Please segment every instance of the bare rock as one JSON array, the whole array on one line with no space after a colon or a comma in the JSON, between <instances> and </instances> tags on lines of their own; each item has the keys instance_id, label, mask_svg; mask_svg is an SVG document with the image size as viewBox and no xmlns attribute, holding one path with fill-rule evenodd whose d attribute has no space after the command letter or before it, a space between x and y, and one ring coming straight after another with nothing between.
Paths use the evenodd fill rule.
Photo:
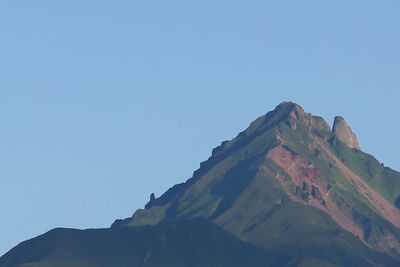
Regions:
<instances>
[{"instance_id":1,"label":"bare rock","mask_svg":"<svg viewBox=\"0 0 400 267\"><path fill-rule=\"evenodd\" d=\"M337 138L343 143L347 145L348 147L353 148L360 150L361 150L357 137L350 127L346 122L343 117L339 116L335 116L332 132L336 138Z\"/></svg>"}]
</instances>

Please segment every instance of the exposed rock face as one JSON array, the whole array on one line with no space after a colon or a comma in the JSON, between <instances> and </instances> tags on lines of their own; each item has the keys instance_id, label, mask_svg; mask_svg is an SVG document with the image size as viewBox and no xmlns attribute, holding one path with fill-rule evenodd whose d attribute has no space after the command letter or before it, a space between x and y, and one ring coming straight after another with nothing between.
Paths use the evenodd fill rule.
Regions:
<instances>
[{"instance_id":1,"label":"exposed rock face","mask_svg":"<svg viewBox=\"0 0 400 267\"><path fill-rule=\"evenodd\" d=\"M339 116L336 116L334 120L333 129L332 131L335 137L348 146L348 147L353 148L360 150L361 150L357 137L350 127L346 122L343 117Z\"/></svg>"}]
</instances>

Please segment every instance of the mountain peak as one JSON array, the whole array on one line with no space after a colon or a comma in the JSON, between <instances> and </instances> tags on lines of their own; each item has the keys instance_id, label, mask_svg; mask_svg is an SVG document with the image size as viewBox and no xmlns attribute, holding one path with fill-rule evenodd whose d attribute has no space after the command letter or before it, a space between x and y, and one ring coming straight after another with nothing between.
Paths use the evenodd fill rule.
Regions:
<instances>
[{"instance_id":1,"label":"mountain peak","mask_svg":"<svg viewBox=\"0 0 400 267\"><path fill-rule=\"evenodd\" d=\"M305 114L305 112L303 108L300 105L290 101L285 101L276 106L275 110L283 110L281 109L295 111L299 112L303 114Z\"/></svg>"},{"instance_id":2,"label":"mountain peak","mask_svg":"<svg viewBox=\"0 0 400 267\"><path fill-rule=\"evenodd\" d=\"M361 150L356 134L355 134L342 116L337 116L334 118L334 122L332 132L336 138L337 138L342 142L348 146L350 148L354 148L360 150Z\"/></svg>"},{"instance_id":3,"label":"mountain peak","mask_svg":"<svg viewBox=\"0 0 400 267\"><path fill-rule=\"evenodd\" d=\"M277 107L286 106L296 106L301 108L300 105L297 104L293 102L289 101L284 101L280 103Z\"/></svg>"}]
</instances>

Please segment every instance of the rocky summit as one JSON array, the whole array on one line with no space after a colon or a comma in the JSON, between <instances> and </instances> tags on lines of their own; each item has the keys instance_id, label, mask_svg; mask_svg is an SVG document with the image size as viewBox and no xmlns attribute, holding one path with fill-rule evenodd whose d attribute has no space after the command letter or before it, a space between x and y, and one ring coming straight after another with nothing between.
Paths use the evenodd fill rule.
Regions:
<instances>
[{"instance_id":1,"label":"rocky summit","mask_svg":"<svg viewBox=\"0 0 400 267\"><path fill-rule=\"evenodd\" d=\"M22 243L0 258L0 267L27 266L35 267L54 266L238 266L244 267L267 266L400 266L400 174L377 161L374 157L362 151L356 136L342 117L335 117L332 129L323 118L305 112L301 106L291 102L283 102L272 111L258 118L246 129L231 140L222 142L220 146L213 149L210 158L201 164L190 179L172 187L159 197L152 196L143 209L136 210L130 218L116 220L110 229L86 230L56 229L36 238Z\"/></svg>"}]
</instances>

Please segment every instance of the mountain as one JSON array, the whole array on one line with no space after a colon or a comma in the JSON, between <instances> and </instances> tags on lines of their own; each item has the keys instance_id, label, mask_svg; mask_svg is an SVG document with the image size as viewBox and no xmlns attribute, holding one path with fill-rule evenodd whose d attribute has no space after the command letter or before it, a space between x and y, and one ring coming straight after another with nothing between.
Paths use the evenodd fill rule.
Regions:
<instances>
[{"instance_id":1,"label":"mountain","mask_svg":"<svg viewBox=\"0 0 400 267\"><path fill-rule=\"evenodd\" d=\"M343 117L336 117L332 129L322 118L305 112L298 104L284 101L272 111L258 118L234 139L224 142L212 151L211 157L200 165L191 178L185 182L174 186L158 198L152 194L144 209L139 209L129 218L115 221L110 229L86 230L82 231L63 229L57 229L31 240L22 243L0 258L0 266L102 266L99 261L108 263L103 266L313 266L400 266L400 174L378 162L374 157L362 151L357 138Z\"/></svg>"}]
</instances>

